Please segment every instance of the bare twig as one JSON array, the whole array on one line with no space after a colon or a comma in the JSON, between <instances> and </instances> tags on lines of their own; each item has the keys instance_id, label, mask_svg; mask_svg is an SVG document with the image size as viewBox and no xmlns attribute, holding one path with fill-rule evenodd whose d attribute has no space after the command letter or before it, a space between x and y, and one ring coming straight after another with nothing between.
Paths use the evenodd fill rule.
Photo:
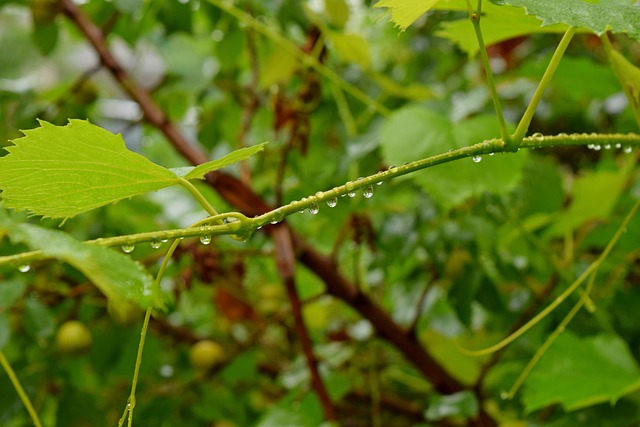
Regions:
<instances>
[{"instance_id":1,"label":"bare twig","mask_svg":"<svg viewBox=\"0 0 640 427\"><path fill-rule=\"evenodd\" d=\"M319 399L323 409L324 415L327 420L336 420L336 413L325 386L319 373L317 360L313 352L311 340L302 315L301 303L297 291L295 281L295 256L289 229L283 225L275 228L272 234L276 248L276 262L279 273L285 283L291 306L295 324L295 329L306 359L308 368L310 373L312 386Z\"/></svg>"}]
</instances>

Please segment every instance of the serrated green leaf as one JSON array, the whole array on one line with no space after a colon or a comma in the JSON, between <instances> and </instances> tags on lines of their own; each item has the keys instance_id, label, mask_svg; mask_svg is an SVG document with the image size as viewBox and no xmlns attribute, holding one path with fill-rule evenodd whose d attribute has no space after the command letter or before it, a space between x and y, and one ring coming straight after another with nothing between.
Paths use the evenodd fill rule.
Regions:
<instances>
[{"instance_id":1,"label":"serrated green leaf","mask_svg":"<svg viewBox=\"0 0 640 427\"><path fill-rule=\"evenodd\" d=\"M186 179L204 179L204 176L208 173L238 162L246 159L254 154L264 150L264 146L267 144L266 142L249 147L242 148L234 151L218 159L198 165L183 176Z\"/></svg>"},{"instance_id":2,"label":"serrated green leaf","mask_svg":"<svg viewBox=\"0 0 640 427\"><path fill-rule=\"evenodd\" d=\"M619 398L640 388L640 370L626 343L619 336L604 334L583 339L565 331L553 344L544 355L525 382L523 398L527 413L555 403L561 404L565 410L570 411L604 402L615 403Z\"/></svg>"},{"instance_id":3,"label":"serrated green leaf","mask_svg":"<svg viewBox=\"0 0 640 427\"><path fill-rule=\"evenodd\" d=\"M395 165L446 152L451 149L460 148L498 136L499 132L497 121L494 116L480 115L468 120L454 123L443 115L416 105L399 109L390 116L382 127L381 138L383 156L387 164ZM471 197L480 195L485 192L504 193L513 189L519 182L526 153L521 152L507 155L483 156L481 163L473 163L470 158L444 164L411 175L406 179L413 179L422 185L424 189L442 205L448 208L452 207Z\"/></svg>"},{"instance_id":4,"label":"serrated green leaf","mask_svg":"<svg viewBox=\"0 0 640 427\"><path fill-rule=\"evenodd\" d=\"M42 121L40 128L24 131L25 136L13 141L15 145L5 148L10 153L0 159L0 186L4 207L27 211L46 217L70 217L110 203L175 184L178 178L170 171L127 149L121 137L83 120L71 120L67 126L61 127Z\"/></svg>"},{"instance_id":5,"label":"serrated green leaf","mask_svg":"<svg viewBox=\"0 0 640 427\"><path fill-rule=\"evenodd\" d=\"M130 257L105 247L83 243L61 231L48 229L31 224L18 223L11 220L4 211L0 209L0 228L7 230L10 239L15 243L23 243L33 250L41 250L46 258L53 258L68 263L84 274L91 281L109 298L111 303L116 305L121 301L132 301L144 308L152 307L163 308L165 299L159 288L155 286L154 281L139 263L134 262Z\"/></svg>"},{"instance_id":6,"label":"serrated green leaf","mask_svg":"<svg viewBox=\"0 0 640 427\"><path fill-rule=\"evenodd\" d=\"M630 5L630 1L602 1L596 4L580 0L491 0L494 4L507 5L525 8L527 14L534 15L543 21L543 26L563 23L575 27L584 27L599 35L609 30L616 33L626 33L635 40L640 40L640 7Z\"/></svg>"},{"instance_id":7,"label":"serrated green leaf","mask_svg":"<svg viewBox=\"0 0 640 427\"><path fill-rule=\"evenodd\" d=\"M391 20L404 31L408 27L416 20L441 0L381 0L373 6L376 7L388 7L391 11Z\"/></svg>"}]
</instances>

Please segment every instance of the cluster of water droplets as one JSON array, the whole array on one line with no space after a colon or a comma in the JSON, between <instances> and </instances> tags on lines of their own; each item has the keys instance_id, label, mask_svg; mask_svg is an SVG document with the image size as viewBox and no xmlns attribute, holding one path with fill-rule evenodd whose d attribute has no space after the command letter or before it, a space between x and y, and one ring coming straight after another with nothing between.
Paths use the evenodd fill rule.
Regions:
<instances>
[{"instance_id":1,"label":"cluster of water droplets","mask_svg":"<svg viewBox=\"0 0 640 427\"><path fill-rule=\"evenodd\" d=\"M613 149L611 148L621 149L626 153L628 154L632 152L634 147L630 146L624 146L620 143L616 143L613 147L611 144L589 144L588 143L587 148L595 151L599 151L603 149L606 150Z\"/></svg>"}]
</instances>

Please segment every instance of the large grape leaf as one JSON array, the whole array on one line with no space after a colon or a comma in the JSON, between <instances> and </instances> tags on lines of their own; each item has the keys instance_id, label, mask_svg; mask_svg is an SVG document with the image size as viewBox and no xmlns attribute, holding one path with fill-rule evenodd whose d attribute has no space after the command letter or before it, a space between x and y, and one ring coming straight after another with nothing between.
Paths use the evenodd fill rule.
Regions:
<instances>
[{"instance_id":1,"label":"large grape leaf","mask_svg":"<svg viewBox=\"0 0 640 427\"><path fill-rule=\"evenodd\" d=\"M527 413L555 403L560 404L568 411L604 402L615 403L619 398L640 388L640 370L626 343L617 336L603 334L591 337L581 338L566 332L555 341L535 367L525 382L523 398Z\"/></svg>"},{"instance_id":2,"label":"large grape leaf","mask_svg":"<svg viewBox=\"0 0 640 427\"><path fill-rule=\"evenodd\" d=\"M187 179L203 178L206 173L243 159L263 149L263 144L233 152L223 158L181 171L173 171L153 163L144 157L127 149L121 135L115 135L84 120L71 120L67 126L55 126L41 120L41 127L23 132L25 136L13 141L15 145L5 148L10 153L0 159L0 186L4 208L28 211L45 217L66 218L127 198L176 184L182 175Z\"/></svg>"},{"instance_id":3,"label":"large grape leaf","mask_svg":"<svg viewBox=\"0 0 640 427\"><path fill-rule=\"evenodd\" d=\"M109 298L110 304L116 307L128 302L134 302L144 308L151 307L162 308L166 300L159 287L154 284L154 280L144 269L141 265L125 255L105 247L83 243L61 231L48 229L31 224L14 222L10 219L5 210L0 209L0 231L5 232L14 243L21 243L27 245L31 250L41 250L45 258L53 258L68 263L81 272Z\"/></svg>"},{"instance_id":4,"label":"large grape leaf","mask_svg":"<svg viewBox=\"0 0 640 427\"><path fill-rule=\"evenodd\" d=\"M538 16L543 22L543 26L561 23L576 27L584 27L599 35L609 30L618 33L626 33L635 40L640 40L640 7L632 5L632 0L602 0L598 3L574 0L491 0L494 4L524 7L528 14Z\"/></svg>"},{"instance_id":5,"label":"large grape leaf","mask_svg":"<svg viewBox=\"0 0 640 427\"><path fill-rule=\"evenodd\" d=\"M460 122L453 122L445 116L421 106L414 105L397 110L386 121L382 128L381 135L382 150L385 161L390 165L396 165L445 152L449 150L466 146L499 136L498 124L494 116L482 115ZM463 159L440 165L409 175L408 179L413 179L443 206L450 208L473 196L478 196L484 192L503 193L511 190L519 183L526 153L522 152L507 155L483 156L481 163L475 163L470 159Z\"/></svg>"}]
</instances>

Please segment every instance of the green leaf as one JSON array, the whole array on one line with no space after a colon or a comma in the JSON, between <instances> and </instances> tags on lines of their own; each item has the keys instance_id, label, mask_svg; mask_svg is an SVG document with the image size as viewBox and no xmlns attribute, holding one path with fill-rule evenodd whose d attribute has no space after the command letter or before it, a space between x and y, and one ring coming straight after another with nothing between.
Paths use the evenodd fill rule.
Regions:
<instances>
[{"instance_id":1,"label":"green leaf","mask_svg":"<svg viewBox=\"0 0 640 427\"><path fill-rule=\"evenodd\" d=\"M396 165L442 153L452 149L468 146L499 135L497 120L493 116L481 115L465 121L455 123L443 115L419 106L409 106L394 112L382 127L381 138L383 156L387 164ZM521 152L515 154L483 156L481 163L475 163L470 159L464 159L441 165L408 176L422 185L424 189L442 205L449 208L456 205L469 198L486 192L503 193L510 191L518 184L526 154Z\"/></svg>"},{"instance_id":2,"label":"green leaf","mask_svg":"<svg viewBox=\"0 0 640 427\"><path fill-rule=\"evenodd\" d=\"M14 279L9 280L4 278L0 283L0 313L4 312L11 308L16 301L21 297L24 292L26 288L26 283L22 281Z\"/></svg>"},{"instance_id":3,"label":"green leaf","mask_svg":"<svg viewBox=\"0 0 640 427\"><path fill-rule=\"evenodd\" d=\"M568 27L563 24L541 26L542 22L534 16L527 15L523 9L500 7L487 3L483 4L481 24L484 41L487 46L520 36L537 33L563 33ZM459 19L461 20L445 21L440 25L440 29L434 33L438 36L451 40L470 56L474 56L479 50L477 38L473 28L468 19ZM449 3L441 3L435 8L440 9L461 9ZM464 4L462 10L467 10Z\"/></svg>"},{"instance_id":4,"label":"green leaf","mask_svg":"<svg viewBox=\"0 0 640 427\"><path fill-rule=\"evenodd\" d=\"M14 222L6 215L5 211L0 210L0 229L6 230L12 242L26 244L30 249L43 251L44 257L57 259L68 263L84 274L91 281L110 299L110 303L115 305L123 301L132 301L144 308L153 307L160 308L164 307L165 299L159 288L140 264L133 261L130 257L105 247L83 243L61 231L51 230L34 225Z\"/></svg>"},{"instance_id":5,"label":"green leaf","mask_svg":"<svg viewBox=\"0 0 640 427\"><path fill-rule=\"evenodd\" d=\"M640 121L640 69L627 60L626 58L617 51L611 50L609 57L614 71L624 90L638 121ZM640 127L640 122L638 124Z\"/></svg>"},{"instance_id":6,"label":"green leaf","mask_svg":"<svg viewBox=\"0 0 640 427\"><path fill-rule=\"evenodd\" d=\"M0 158L0 186L4 207L27 211L46 217L70 217L130 197L177 183L177 176L170 171L127 149L122 138L86 121L71 120L67 126L61 127L42 121L40 128L24 131L25 136L13 141L15 145L5 148L10 154Z\"/></svg>"},{"instance_id":7,"label":"green leaf","mask_svg":"<svg viewBox=\"0 0 640 427\"><path fill-rule=\"evenodd\" d=\"M6 315L0 312L0 350L6 345L10 338L11 334L11 330L10 326L9 321Z\"/></svg>"},{"instance_id":8,"label":"green leaf","mask_svg":"<svg viewBox=\"0 0 640 427\"><path fill-rule=\"evenodd\" d=\"M562 235L566 232L577 228L586 222L592 220L606 220L610 215L618 199L624 188L629 172L624 170L618 171L601 171L588 174L576 179L573 185L572 204L558 216L549 230L547 230L546 236L550 237Z\"/></svg>"},{"instance_id":9,"label":"green leaf","mask_svg":"<svg viewBox=\"0 0 640 427\"><path fill-rule=\"evenodd\" d=\"M264 150L266 142L252 146L239 149L232 152L219 159L218 159L205 163L199 165L187 172L183 177L188 180L191 179L203 179L207 173L214 171L246 159L254 154Z\"/></svg>"},{"instance_id":10,"label":"green leaf","mask_svg":"<svg viewBox=\"0 0 640 427\"><path fill-rule=\"evenodd\" d=\"M578 337L565 331L554 343L544 355L525 382L523 397L527 413L555 403L562 405L566 411L570 411L604 402L614 404L619 398L640 388L640 370L626 343L618 336L606 334L583 338Z\"/></svg>"},{"instance_id":11,"label":"green leaf","mask_svg":"<svg viewBox=\"0 0 640 427\"><path fill-rule=\"evenodd\" d=\"M409 26L441 0L381 0L373 6L376 7L388 7L391 11L391 20L404 31Z\"/></svg>"},{"instance_id":12,"label":"green leaf","mask_svg":"<svg viewBox=\"0 0 640 427\"><path fill-rule=\"evenodd\" d=\"M425 413L425 418L430 421L437 421L447 417L456 416L458 417L473 418L477 415L479 407L478 402L474 394L470 391L464 391L444 396L440 395L436 395L430 400L429 405Z\"/></svg>"},{"instance_id":13,"label":"green leaf","mask_svg":"<svg viewBox=\"0 0 640 427\"><path fill-rule=\"evenodd\" d=\"M32 337L38 340L47 338L53 334L55 330L55 320L47 307L33 296L26 299L23 319L25 331Z\"/></svg>"},{"instance_id":14,"label":"green leaf","mask_svg":"<svg viewBox=\"0 0 640 427\"><path fill-rule=\"evenodd\" d=\"M575 27L584 27L599 35L609 30L616 33L626 33L635 40L640 40L640 8L636 6L631 6L632 1L603 1L598 4L591 3L581 0L491 0L494 4L522 7L526 9L527 14L534 15L541 19L544 26L562 23Z\"/></svg>"},{"instance_id":15,"label":"green leaf","mask_svg":"<svg viewBox=\"0 0 640 427\"><path fill-rule=\"evenodd\" d=\"M357 34L347 34L336 31L327 32L328 37L336 51L339 52L340 56L344 61L357 64L363 69L368 69L371 64L371 56L368 43L365 38Z\"/></svg>"}]
</instances>

